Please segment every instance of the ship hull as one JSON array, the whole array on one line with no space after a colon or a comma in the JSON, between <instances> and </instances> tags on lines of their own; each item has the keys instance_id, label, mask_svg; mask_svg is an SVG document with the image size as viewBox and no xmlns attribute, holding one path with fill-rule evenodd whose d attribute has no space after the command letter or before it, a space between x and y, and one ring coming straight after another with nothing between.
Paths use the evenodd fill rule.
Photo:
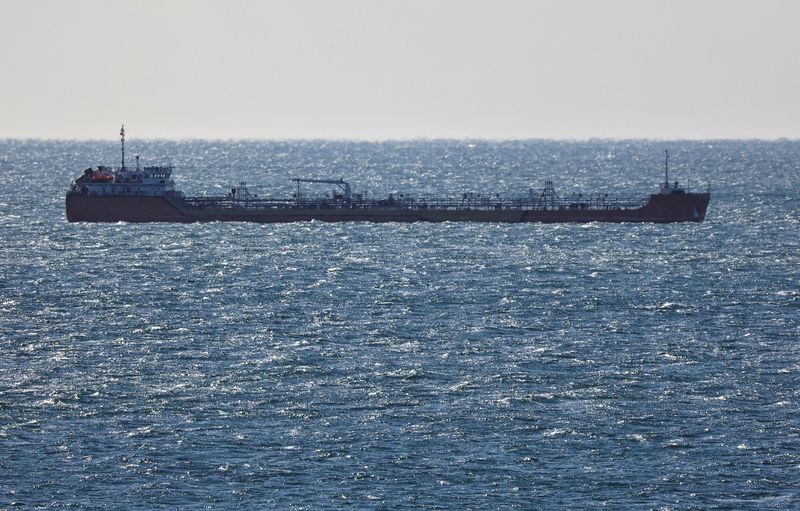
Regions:
<instances>
[{"instance_id":1,"label":"ship hull","mask_svg":"<svg viewBox=\"0 0 800 511\"><path fill-rule=\"evenodd\" d=\"M700 222L704 220L710 197L709 193L688 193L672 195L652 194L643 207L627 209L576 209L564 208L547 210L543 209L437 209L379 207L361 208L345 208L335 207L318 209L289 207L263 209L202 207L187 204L176 197L104 196L68 194L66 198L67 219L71 222L201 222L226 221L268 223L281 223L314 220L332 222L362 221L371 222L484 222L510 223L531 222L557 223L572 222L651 222L660 223L683 222Z\"/></svg>"}]
</instances>

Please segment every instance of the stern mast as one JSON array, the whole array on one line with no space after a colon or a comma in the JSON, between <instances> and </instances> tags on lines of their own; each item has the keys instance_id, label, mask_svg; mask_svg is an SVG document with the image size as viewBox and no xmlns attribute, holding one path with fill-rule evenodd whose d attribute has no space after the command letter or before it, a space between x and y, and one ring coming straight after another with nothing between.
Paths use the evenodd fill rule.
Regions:
<instances>
[{"instance_id":1,"label":"stern mast","mask_svg":"<svg viewBox=\"0 0 800 511\"><path fill-rule=\"evenodd\" d=\"M124 145L125 135L124 124L123 124L120 131L121 143L121 170L125 171L125 154Z\"/></svg>"}]
</instances>

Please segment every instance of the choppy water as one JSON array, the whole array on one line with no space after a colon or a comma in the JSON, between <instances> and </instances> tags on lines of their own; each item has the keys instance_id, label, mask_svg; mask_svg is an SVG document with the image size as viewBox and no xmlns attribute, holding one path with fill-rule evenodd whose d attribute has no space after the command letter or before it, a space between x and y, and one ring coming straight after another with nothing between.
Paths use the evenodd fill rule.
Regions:
<instances>
[{"instance_id":1,"label":"choppy water","mask_svg":"<svg viewBox=\"0 0 800 511\"><path fill-rule=\"evenodd\" d=\"M650 193L662 177L662 150L669 147L675 178L713 186L707 222L697 225L629 225L339 224L71 225L64 220L63 195L71 180L90 164L117 162L117 146L110 142L0 141L0 508L228 509L232 508L321 509L654 508L786 509L800 507L800 200L800 142L446 142L362 143L330 142L132 142L128 154L141 153L149 164L172 160L180 186L189 193L220 191L244 178L266 195L290 195L290 177L344 177L377 195L399 190L421 193L519 192L552 177L558 190Z\"/></svg>"}]
</instances>

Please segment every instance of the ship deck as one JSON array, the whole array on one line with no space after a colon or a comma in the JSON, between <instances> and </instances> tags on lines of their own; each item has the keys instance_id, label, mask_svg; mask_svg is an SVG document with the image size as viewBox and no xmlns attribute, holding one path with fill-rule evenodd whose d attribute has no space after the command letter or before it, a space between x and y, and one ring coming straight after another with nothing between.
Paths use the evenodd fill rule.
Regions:
<instances>
[{"instance_id":1,"label":"ship deck","mask_svg":"<svg viewBox=\"0 0 800 511\"><path fill-rule=\"evenodd\" d=\"M331 209L390 209L420 211L430 210L441 211L485 211L508 210L531 210L542 211L555 210L596 211L636 209L646 205L648 198L589 197L537 198L466 197L462 198L419 198L391 197L384 199L357 199L347 200L335 198L303 198L299 199L257 198L242 198L226 196L203 196L201 197L184 197L177 199L182 206L193 209L261 210L290 209L316 210Z\"/></svg>"}]
</instances>

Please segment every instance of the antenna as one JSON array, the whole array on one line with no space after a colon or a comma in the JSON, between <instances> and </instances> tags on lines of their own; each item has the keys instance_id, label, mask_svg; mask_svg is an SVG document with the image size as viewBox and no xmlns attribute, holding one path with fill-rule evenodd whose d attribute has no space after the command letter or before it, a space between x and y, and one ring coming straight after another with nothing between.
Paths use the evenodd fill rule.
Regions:
<instances>
[{"instance_id":1,"label":"antenna","mask_svg":"<svg viewBox=\"0 0 800 511\"><path fill-rule=\"evenodd\" d=\"M121 165L122 170L126 169L125 168L125 158L124 143L125 135L124 124L123 124L120 131L121 143L121 150L122 154Z\"/></svg>"},{"instance_id":2,"label":"antenna","mask_svg":"<svg viewBox=\"0 0 800 511\"><path fill-rule=\"evenodd\" d=\"M665 150L665 187L669 187L668 166L668 160L669 156L668 154L668 150Z\"/></svg>"}]
</instances>

